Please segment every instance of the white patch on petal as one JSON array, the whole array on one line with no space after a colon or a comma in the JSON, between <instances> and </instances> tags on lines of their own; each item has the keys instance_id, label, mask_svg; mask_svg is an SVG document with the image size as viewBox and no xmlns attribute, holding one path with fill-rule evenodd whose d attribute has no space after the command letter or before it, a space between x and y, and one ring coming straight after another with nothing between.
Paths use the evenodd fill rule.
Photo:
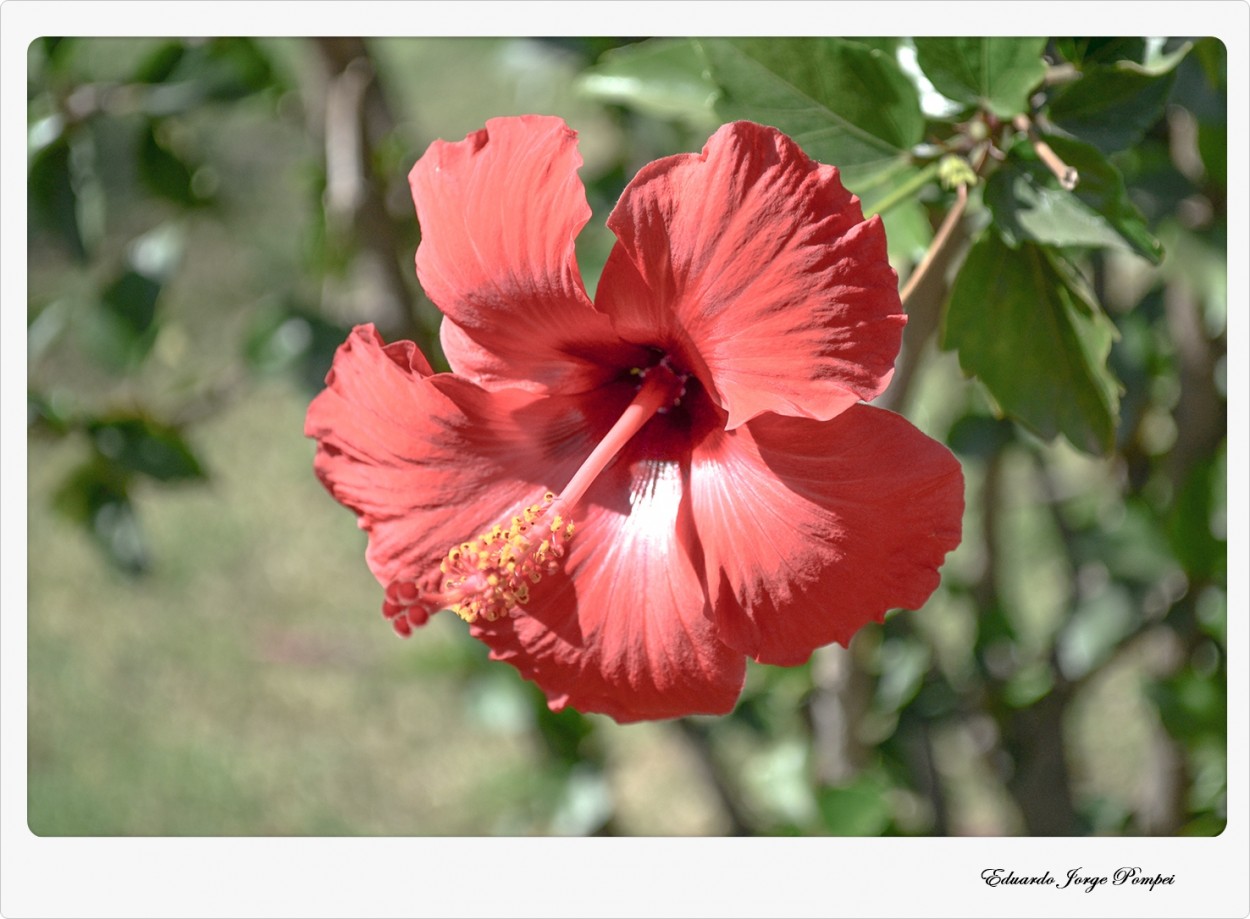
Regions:
<instances>
[{"instance_id":1,"label":"white patch on petal","mask_svg":"<svg viewBox=\"0 0 1250 919\"><path fill-rule=\"evenodd\" d=\"M636 464L629 498L631 509L621 534L628 540L640 539L652 544L671 545L682 494L682 477L680 464L674 461L646 460Z\"/></svg>"}]
</instances>

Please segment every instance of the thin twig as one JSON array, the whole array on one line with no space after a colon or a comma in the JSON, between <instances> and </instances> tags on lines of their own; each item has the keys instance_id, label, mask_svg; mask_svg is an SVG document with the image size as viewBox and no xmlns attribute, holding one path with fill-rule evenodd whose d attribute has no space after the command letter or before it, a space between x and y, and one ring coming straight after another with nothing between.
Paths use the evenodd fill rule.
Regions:
<instances>
[{"instance_id":1,"label":"thin twig","mask_svg":"<svg viewBox=\"0 0 1250 919\"><path fill-rule=\"evenodd\" d=\"M1037 155L1056 177L1064 189L1070 191L1074 190L1079 183L1079 172L1064 162L1038 134L1032 121L1027 115L1021 114L1014 118L1012 124L1018 130L1027 134Z\"/></svg>"},{"instance_id":2,"label":"thin twig","mask_svg":"<svg viewBox=\"0 0 1250 919\"><path fill-rule=\"evenodd\" d=\"M956 226L964 213L968 199L967 185L958 186L956 202L944 219L934 239L917 268L912 272L902 290L901 297L905 311L907 311L911 297L934 266L942 261L939 257L944 254L954 235Z\"/></svg>"}]
</instances>

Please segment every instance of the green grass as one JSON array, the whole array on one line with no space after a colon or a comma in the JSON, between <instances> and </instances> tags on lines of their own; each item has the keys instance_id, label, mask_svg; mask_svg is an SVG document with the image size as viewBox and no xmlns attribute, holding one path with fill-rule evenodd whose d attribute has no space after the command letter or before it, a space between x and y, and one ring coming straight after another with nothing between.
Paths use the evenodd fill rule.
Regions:
<instances>
[{"instance_id":1,"label":"green grass","mask_svg":"<svg viewBox=\"0 0 1250 919\"><path fill-rule=\"evenodd\" d=\"M156 565L148 578L130 582L107 567L81 531L50 514L41 498L32 499L30 526L30 828L40 834L457 833L480 826L486 803L465 792L499 770L524 769L537 756L514 736L466 728L454 672L440 659L464 653L453 622L438 620L414 641L401 642L391 634L377 608L380 592L363 563L363 540L350 515L330 499L311 474L311 445L301 438L303 399L281 386L262 388L198 434L213 476L209 486L154 490L138 497ZM72 457L72 444L31 446L32 494L41 497Z\"/></svg>"}]
</instances>

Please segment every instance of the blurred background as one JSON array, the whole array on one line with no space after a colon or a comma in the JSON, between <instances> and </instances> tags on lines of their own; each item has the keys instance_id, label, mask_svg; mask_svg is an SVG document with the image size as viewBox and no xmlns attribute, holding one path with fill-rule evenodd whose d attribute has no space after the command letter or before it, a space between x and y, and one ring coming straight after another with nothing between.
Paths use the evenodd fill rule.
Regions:
<instances>
[{"instance_id":1,"label":"blurred background","mask_svg":"<svg viewBox=\"0 0 1250 919\"><path fill-rule=\"evenodd\" d=\"M1095 212L1040 231L1016 201L1051 188L1027 170L1028 132L1010 153L1003 110L944 104L911 61L941 85L934 49L895 39L774 41L767 54L724 43L591 39L221 39L41 39L29 47L29 828L38 835L671 834L904 835L1218 834L1225 824L1225 443L1226 95L1220 42L1043 41L1045 110L1107 156L1081 173L1103 191ZM907 301L913 316L894 387L880 400L956 451L969 482L965 536L931 601L789 669L755 666L733 715L622 727L600 716L548 712L541 695L443 615L407 642L397 640L379 613L381 591L364 564L364 535L314 478L302 419L338 345L357 321L418 342L438 367L438 313L417 287L411 262L419 237L406 172L434 138L458 139L496 115L558 113L578 130L592 218L577 247L591 291L613 240L602 221L635 170L661 155L698 150L719 122L749 115L784 128L781 102L751 97L732 52L757 67L807 66L825 77L856 54L908 79L922 105L896 175L840 160L849 187L886 220L894 266L907 279L959 198L959 161L984 174L938 267ZM1047 424L974 360L973 337L952 331L978 294L972 269L990 232L1052 246L1080 263L1090 295L1062 307L1107 326L1073 324L1106 398L1107 424ZM1109 81L1096 95L1113 117L1065 89L1073 72Z\"/></svg>"}]
</instances>

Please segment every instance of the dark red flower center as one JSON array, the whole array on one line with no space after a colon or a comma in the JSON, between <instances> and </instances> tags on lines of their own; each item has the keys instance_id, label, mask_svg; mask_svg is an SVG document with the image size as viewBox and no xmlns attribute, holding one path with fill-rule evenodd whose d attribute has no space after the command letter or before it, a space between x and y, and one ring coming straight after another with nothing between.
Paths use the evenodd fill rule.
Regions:
<instances>
[{"instance_id":1,"label":"dark red flower center","mask_svg":"<svg viewBox=\"0 0 1250 919\"><path fill-rule=\"evenodd\" d=\"M423 592L415 581L392 582L387 588L383 611L399 634L406 636L438 609L450 609L467 622L497 620L529 602L529 586L556 572L575 531L573 512L599 474L654 417L667 415L682 406L691 386L699 385L689 375L675 368L664 354L651 366L632 368L628 375L636 380L634 398L559 494L549 492L507 520L501 521L471 540L450 548L440 566L441 586L437 592Z\"/></svg>"}]
</instances>

